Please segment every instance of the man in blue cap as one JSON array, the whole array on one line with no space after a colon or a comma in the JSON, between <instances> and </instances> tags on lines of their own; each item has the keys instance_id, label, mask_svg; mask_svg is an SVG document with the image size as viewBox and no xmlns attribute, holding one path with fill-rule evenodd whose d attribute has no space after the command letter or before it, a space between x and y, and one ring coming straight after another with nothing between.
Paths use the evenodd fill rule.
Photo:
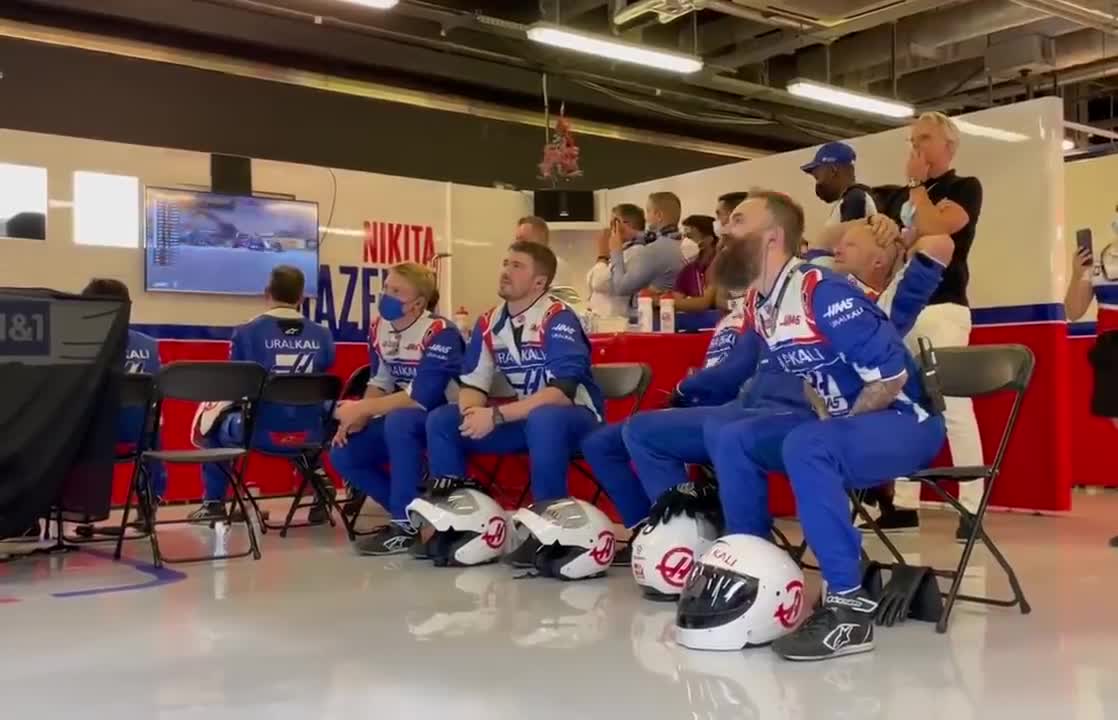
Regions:
<instances>
[{"instance_id":1,"label":"man in blue cap","mask_svg":"<svg viewBox=\"0 0 1118 720\"><path fill-rule=\"evenodd\" d=\"M861 221L869 218L878 212L870 188L857 183L855 171L856 152L852 147L842 142L832 142L824 145L818 150L813 160L802 166L802 170L816 180L815 193L822 201L834 206L831 216L825 225L830 226L852 221Z\"/></svg>"}]
</instances>

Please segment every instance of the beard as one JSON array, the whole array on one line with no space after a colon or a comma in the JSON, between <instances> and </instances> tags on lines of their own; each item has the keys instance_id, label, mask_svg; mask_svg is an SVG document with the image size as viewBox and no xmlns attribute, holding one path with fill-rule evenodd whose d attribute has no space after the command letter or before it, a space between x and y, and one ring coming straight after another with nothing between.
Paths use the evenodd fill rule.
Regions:
<instances>
[{"instance_id":1,"label":"beard","mask_svg":"<svg viewBox=\"0 0 1118 720\"><path fill-rule=\"evenodd\" d=\"M757 281L762 271L762 250L765 238L759 233L751 233L743 237L725 236L709 270L715 284L728 292L743 292Z\"/></svg>"}]
</instances>

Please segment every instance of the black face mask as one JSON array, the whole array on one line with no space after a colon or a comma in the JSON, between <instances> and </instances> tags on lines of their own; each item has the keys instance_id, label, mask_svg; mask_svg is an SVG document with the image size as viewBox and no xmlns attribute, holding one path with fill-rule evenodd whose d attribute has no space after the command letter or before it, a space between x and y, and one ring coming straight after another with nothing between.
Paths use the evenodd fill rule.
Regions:
<instances>
[{"instance_id":1,"label":"black face mask","mask_svg":"<svg viewBox=\"0 0 1118 720\"><path fill-rule=\"evenodd\" d=\"M828 204L834 203L840 199L840 195L833 192L833 190L824 183L816 183L815 188L815 193L819 199Z\"/></svg>"}]
</instances>

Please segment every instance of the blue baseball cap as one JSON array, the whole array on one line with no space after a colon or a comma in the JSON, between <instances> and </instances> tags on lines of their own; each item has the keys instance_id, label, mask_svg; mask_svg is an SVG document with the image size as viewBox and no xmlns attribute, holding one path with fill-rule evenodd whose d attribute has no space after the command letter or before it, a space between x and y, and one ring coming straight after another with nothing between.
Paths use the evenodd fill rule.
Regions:
<instances>
[{"instance_id":1,"label":"blue baseball cap","mask_svg":"<svg viewBox=\"0 0 1118 720\"><path fill-rule=\"evenodd\" d=\"M813 160L800 168L806 173L810 173L819 167L826 165L854 165L856 158L856 151L850 146L841 142L832 142L824 145L818 150Z\"/></svg>"}]
</instances>

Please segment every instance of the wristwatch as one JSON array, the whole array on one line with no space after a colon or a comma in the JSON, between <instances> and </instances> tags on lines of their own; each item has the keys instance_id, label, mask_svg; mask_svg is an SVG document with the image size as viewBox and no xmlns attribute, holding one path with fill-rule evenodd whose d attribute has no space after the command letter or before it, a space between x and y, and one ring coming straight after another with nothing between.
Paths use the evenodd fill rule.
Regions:
<instances>
[{"instance_id":1,"label":"wristwatch","mask_svg":"<svg viewBox=\"0 0 1118 720\"><path fill-rule=\"evenodd\" d=\"M923 185L923 182L912 178L908 179L907 187L910 189L914 189Z\"/></svg>"},{"instance_id":2,"label":"wristwatch","mask_svg":"<svg viewBox=\"0 0 1118 720\"><path fill-rule=\"evenodd\" d=\"M492 418L494 426L500 425L504 423L505 419L499 407L495 406L492 409Z\"/></svg>"}]
</instances>

